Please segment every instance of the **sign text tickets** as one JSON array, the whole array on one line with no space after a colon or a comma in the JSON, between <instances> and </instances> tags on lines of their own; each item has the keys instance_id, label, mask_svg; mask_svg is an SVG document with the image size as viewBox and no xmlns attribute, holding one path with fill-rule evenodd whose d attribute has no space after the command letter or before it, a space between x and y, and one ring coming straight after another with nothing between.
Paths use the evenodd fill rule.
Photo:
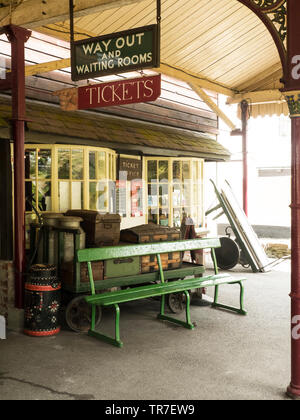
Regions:
<instances>
[{"instance_id":1,"label":"sign text tickets","mask_svg":"<svg viewBox=\"0 0 300 420\"><path fill-rule=\"evenodd\" d=\"M150 25L148 26L135 29L73 42L71 47L72 63L72 80L76 81L113 74L121 73L148 68L159 67L159 46L158 25Z\"/></svg>"},{"instance_id":2,"label":"sign text tickets","mask_svg":"<svg viewBox=\"0 0 300 420\"><path fill-rule=\"evenodd\" d=\"M144 102L151 102L156 100L161 94L161 75L156 75L154 76L149 76L132 79L122 80L114 82L102 83L78 88L78 109L84 109L114 106Z\"/></svg>"}]
</instances>

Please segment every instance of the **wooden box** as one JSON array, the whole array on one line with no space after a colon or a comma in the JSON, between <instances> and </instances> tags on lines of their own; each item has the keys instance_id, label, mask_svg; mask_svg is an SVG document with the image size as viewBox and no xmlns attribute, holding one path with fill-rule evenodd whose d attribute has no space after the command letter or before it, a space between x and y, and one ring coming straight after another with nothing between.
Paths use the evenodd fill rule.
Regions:
<instances>
[{"instance_id":1,"label":"wooden box","mask_svg":"<svg viewBox=\"0 0 300 420\"><path fill-rule=\"evenodd\" d=\"M175 241L181 239L181 234L179 229L151 224L147 224L128 229L122 230L120 237L123 242L138 243L149 243L158 242ZM171 269L180 268L182 265L182 252L172 252L174 253L161 254L161 258L163 269ZM156 256L145 256L141 257L141 273L146 273L158 271L159 269Z\"/></svg>"},{"instance_id":2,"label":"wooden box","mask_svg":"<svg viewBox=\"0 0 300 420\"><path fill-rule=\"evenodd\" d=\"M100 214L99 212L91 210L70 210L66 212L66 216L77 216L82 218L81 227L85 231L86 235L86 247L114 246L119 244L120 238L120 227L121 219L120 215L116 214Z\"/></svg>"},{"instance_id":3,"label":"wooden box","mask_svg":"<svg viewBox=\"0 0 300 420\"><path fill-rule=\"evenodd\" d=\"M73 261L69 262L64 262L61 267L61 280L63 285L72 286L73 284L75 288L75 282L74 265ZM92 266L93 278L95 282L100 281L104 279L104 265L102 261L96 261L92 262ZM88 269L86 263L80 263L80 283L88 283L89 281Z\"/></svg>"},{"instance_id":4,"label":"wooden box","mask_svg":"<svg viewBox=\"0 0 300 420\"><path fill-rule=\"evenodd\" d=\"M156 242L175 241L181 239L181 233L179 229L169 227L165 226L161 226L153 224L145 224L143 225L127 229L121 231L120 239L124 242L137 243L149 243Z\"/></svg>"},{"instance_id":5,"label":"wooden box","mask_svg":"<svg viewBox=\"0 0 300 420\"><path fill-rule=\"evenodd\" d=\"M162 266L164 270L179 268L181 267L182 263L182 261L181 252L173 252L171 253L165 254L161 254L161 258ZM159 271L158 262L157 263L157 258L154 254L150 256L145 256L141 257L141 273L147 273L152 272Z\"/></svg>"},{"instance_id":6,"label":"wooden box","mask_svg":"<svg viewBox=\"0 0 300 420\"><path fill-rule=\"evenodd\" d=\"M104 279L110 278L114 278L128 276L137 275L141 273L140 257L130 257L126 258L120 258L109 260L104 261Z\"/></svg>"}]
</instances>

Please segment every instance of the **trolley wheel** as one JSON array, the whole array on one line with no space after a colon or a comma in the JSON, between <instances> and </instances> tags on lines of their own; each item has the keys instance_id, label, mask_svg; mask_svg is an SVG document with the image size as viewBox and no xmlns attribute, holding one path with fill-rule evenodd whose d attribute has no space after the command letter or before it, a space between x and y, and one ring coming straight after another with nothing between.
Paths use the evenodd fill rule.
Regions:
<instances>
[{"instance_id":1,"label":"trolley wheel","mask_svg":"<svg viewBox=\"0 0 300 420\"><path fill-rule=\"evenodd\" d=\"M233 240L228 237L221 237L220 239L221 247L215 249L215 253L218 267L224 270L228 270L233 268L239 263L240 257L240 250L238 244Z\"/></svg>"},{"instance_id":2,"label":"trolley wheel","mask_svg":"<svg viewBox=\"0 0 300 420\"><path fill-rule=\"evenodd\" d=\"M67 306L65 316L67 324L71 330L76 332L83 333L87 332L90 328L91 324L92 312L92 307L85 301L84 296L78 296L72 300ZM95 327L99 326L101 320L102 312L101 307L97 306L96 309L96 318Z\"/></svg>"},{"instance_id":3,"label":"trolley wheel","mask_svg":"<svg viewBox=\"0 0 300 420\"><path fill-rule=\"evenodd\" d=\"M246 257L244 251L241 251L240 256L239 262L242 266L243 267L247 269L250 268L250 265L247 258Z\"/></svg>"},{"instance_id":4,"label":"trolley wheel","mask_svg":"<svg viewBox=\"0 0 300 420\"><path fill-rule=\"evenodd\" d=\"M166 301L169 308L171 312L175 314L179 314L183 312L185 310L186 306L186 297L185 293L181 292L177 293L173 293L166 296ZM190 297L192 297L192 294L190 294Z\"/></svg>"}]
</instances>

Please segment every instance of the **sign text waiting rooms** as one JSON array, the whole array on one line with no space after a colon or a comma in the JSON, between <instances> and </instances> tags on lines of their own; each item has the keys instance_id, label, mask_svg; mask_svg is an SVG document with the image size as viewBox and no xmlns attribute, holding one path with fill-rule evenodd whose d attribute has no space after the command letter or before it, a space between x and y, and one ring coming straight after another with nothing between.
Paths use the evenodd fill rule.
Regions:
<instances>
[{"instance_id":1,"label":"sign text waiting rooms","mask_svg":"<svg viewBox=\"0 0 300 420\"><path fill-rule=\"evenodd\" d=\"M122 73L145 68L159 67L159 42L158 29L157 25L152 25L94 38L89 38L84 40L73 42L71 47L72 63L72 80L82 80L112 74Z\"/></svg>"},{"instance_id":2,"label":"sign text waiting rooms","mask_svg":"<svg viewBox=\"0 0 300 420\"><path fill-rule=\"evenodd\" d=\"M115 106L135 103L155 101L161 95L161 75L157 75L153 76L150 76L133 79L123 80L116 82L102 83L78 88L78 109L84 109L104 107L111 106Z\"/></svg>"}]
</instances>

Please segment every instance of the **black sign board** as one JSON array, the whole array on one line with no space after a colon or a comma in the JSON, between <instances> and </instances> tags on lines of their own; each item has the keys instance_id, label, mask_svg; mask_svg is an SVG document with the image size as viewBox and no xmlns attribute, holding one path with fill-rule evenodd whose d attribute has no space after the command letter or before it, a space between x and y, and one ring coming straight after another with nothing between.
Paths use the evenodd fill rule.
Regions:
<instances>
[{"instance_id":1,"label":"black sign board","mask_svg":"<svg viewBox=\"0 0 300 420\"><path fill-rule=\"evenodd\" d=\"M149 68L159 67L160 61L160 44L159 25L151 25L102 36L90 38L78 41L71 42L71 54L72 80L75 81L104 76L106 75L122 73Z\"/></svg>"},{"instance_id":2,"label":"black sign board","mask_svg":"<svg viewBox=\"0 0 300 420\"><path fill-rule=\"evenodd\" d=\"M120 178L120 172L126 173L126 177L121 177L122 179L126 178L129 181L134 180L138 180L142 179L142 162L141 160L126 158L120 157L119 160L118 170L119 172L119 180Z\"/></svg>"}]
</instances>

